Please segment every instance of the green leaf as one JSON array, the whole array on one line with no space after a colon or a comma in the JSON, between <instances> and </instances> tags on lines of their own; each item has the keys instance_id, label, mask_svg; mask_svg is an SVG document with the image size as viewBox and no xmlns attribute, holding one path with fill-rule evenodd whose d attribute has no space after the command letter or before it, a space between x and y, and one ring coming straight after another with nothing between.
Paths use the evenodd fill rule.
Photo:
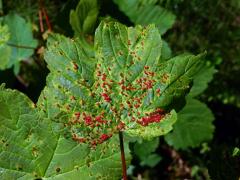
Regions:
<instances>
[{"instance_id":1,"label":"green leaf","mask_svg":"<svg viewBox=\"0 0 240 180\"><path fill-rule=\"evenodd\" d=\"M45 58L48 64L48 67L51 72L56 73L60 73L67 76L73 81L77 79L84 79L89 82L87 84L92 85L94 81L93 75L94 71L94 68L96 63L94 59L94 53L84 46L79 38L74 39L70 39L58 34L53 34L48 40L48 50L45 55ZM75 71L73 72L70 71Z\"/></svg>"},{"instance_id":2,"label":"green leaf","mask_svg":"<svg viewBox=\"0 0 240 180\"><path fill-rule=\"evenodd\" d=\"M155 138L149 141L143 140L145 141L140 142L136 142L134 145L134 153L139 157L137 158L144 159L144 157L148 156L156 150L159 145L159 138Z\"/></svg>"},{"instance_id":3,"label":"green leaf","mask_svg":"<svg viewBox=\"0 0 240 180\"><path fill-rule=\"evenodd\" d=\"M71 10L70 15L70 23L74 31L76 36L82 36L89 34L93 34L95 29L97 18L99 11L97 0L80 0L77 6L76 10Z\"/></svg>"},{"instance_id":4,"label":"green leaf","mask_svg":"<svg viewBox=\"0 0 240 180\"><path fill-rule=\"evenodd\" d=\"M143 166L148 166L152 168L156 166L162 159L161 155L160 157L159 154L154 153L152 154L148 155L150 156L145 157L145 159L141 161L140 165Z\"/></svg>"},{"instance_id":5,"label":"green leaf","mask_svg":"<svg viewBox=\"0 0 240 180\"><path fill-rule=\"evenodd\" d=\"M7 26L4 26L0 25L0 55L1 53L0 62L0 70L4 70L4 69L8 68L8 66L10 58L11 52L11 48L6 44L8 41L10 37L9 31Z\"/></svg>"},{"instance_id":6,"label":"green leaf","mask_svg":"<svg viewBox=\"0 0 240 180\"><path fill-rule=\"evenodd\" d=\"M76 144L76 142L70 141L62 137L58 141L58 146L57 146L51 162L49 165L45 175L49 179L70 179L74 180L81 179L85 180L92 179L92 180L97 179L105 179L109 180L114 179L118 180L121 176L121 156L119 151L120 149L118 141L116 137L111 138L111 140L96 147L96 149L90 149L87 144ZM126 152L125 153L127 164L129 164L130 159L130 155L127 143L125 147ZM60 172L57 172L59 169L60 167Z\"/></svg>"},{"instance_id":7,"label":"green leaf","mask_svg":"<svg viewBox=\"0 0 240 180\"><path fill-rule=\"evenodd\" d=\"M21 17L16 14L8 14L7 16L3 17L3 23L8 26L10 37L9 41L7 42L8 44L11 48L11 56L7 66L10 67L14 65L19 66L20 61L24 60L30 57L34 52L34 50L37 46L37 42L33 37L32 29L31 24L27 22ZM16 74L18 73L17 71Z\"/></svg>"},{"instance_id":8,"label":"green leaf","mask_svg":"<svg viewBox=\"0 0 240 180\"><path fill-rule=\"evenodd\" d=\"M213 124L212 123L214 119L214 117L212 113L208 107L203 103L197 100L189 98L187 98L187 103L185 107L178 114L178 119L177 123L173 126L173 131L165 136L165 139L169 145L170 145L177 149L185 149L191 147L196 147L200 145L200 143L211 140L213 136L214 128Z\"/></svg>"},{"instance_id":9,"label":"green leaf","mask_svg":"<svg viewBox=\"0 0 240 180\"><path fill-rule=\"evenodd\" d=\"M95 36L95 55L93 58L86 50L83 44L78 39L72 40L56 34L48 44L48 49L44 56L51 72L47 80L47 86L42 93L38 103L39 108L45 111L49 118L61 124L66 132L66 136L75 136L77 133L77 138L84 142L100 144L121 130L125 130L129 135L142 137L148 139L168 133L171 129L176 120L176 112L171 108L179 98L183 97L189 90L191 79L200 64L202 55L197 56L187 55L177 57L167 61L161 59L161 39L157 28L153 25L145 27L138 26L129 28L117 22L102 22L97 29Z\"/></svg>"},{"instance_id":10,"label":"green leaf","mask_svg":"<svg viewBox=\"0 0 240 180\"><path fill-rule=\"evenodd\" d=\"M9 31L7 26L2 26L1 24L0 29L0 45L2 45L8 41L10 37Z\"/></svg>"},{"instance_id":11,"label":"green leaf","mask_svg":"<svg viewBox=\"0 0 240 180\"><path fill-rule=\"evenodd\" d=\"M46 119L46 124L40 121L45 121L38 113L32 102L24 95L16 91L8 90L4 90L2 86L0 89L0 107L1 105L0 114L0 133L1 143L0 148L1 152L0 155L0 159L1 179L11 179L24 178L29 179L34 176L38 177L43 175L46 169L51 158L57 143L57 137L52 133L51 126Z\"/></svg>"},{"instance_id":12,"label":"green leaf","mask_svg":"<svg viewBox=\"0 0 240 180\"><path fill-rule=\"evenodd\" d=\"M150 5L156 4L158 0L140 0L140 3L144 5L147 5L152 4Z\"/></svg>"},{"instance_id":13,"label":"green leaf","mask_svg":"<svg viewBox=\"0 0 240 180\"><path fill-rule=\"evenodd\" d=\"M94 54L93 43L93 39L92 35L94 34L96 26L97 19L99 11L98 3L97 0L80 0L76 8L76 10L71 10L70 15L70 23L74 32L75 36L79 38L79 42L81 41L82 44L85 49L85 51L89 51L87 52Z\"/></svg>"},{"instance_id":14,"label":"green leaf","mask_svg":"<svg viewBox=\"0 0 240 180\"><path fill-rule=\"evenodd\" d=\"M141 166L146 166L153 167L162 159L159 155L154 153L158 147L159 145L159 138L154 138L153 140L149 141L136 142L134 145L134 154L138 157L141 162L140 161Z\"/></svg>"},{"instance_id":15,"label":"green leaf","mask_svg":"<svg viewBox=\"0 0 240 180\"><path fill-rule=\"evenodd\" d=\"M190 91L189 96L194 97L198 96L199 95L205 91L203 90L206 90L210 81L212 81L213 77L213 76L216 72L216 70L214 66L209 66L205 65L194 75L193 80L193 85Z\"/></svg>"},{"instance_id":16,"label":"green leaf","mask_svg":"<svg viewBox=\"0 0 240 180\"><path fill-rule=\"evenodd\" d=\"M166 60L171 58L172 57L172 53L171 48L170 48L168 43L167 42L163 40L162 53L161 51L162 57L162 59L165 60L166 58Z\"/></svg>"},{"instance_id":17,"label":"green leaf","mask_svg":"<svg viewBox=\"0 0 240 180\"><path fill-rule=\"evenodd\" d=\"M157 5L155 5L155 1L137 0L130 0L132 1L124 0L114 0L114 2L118 5L120 10L126 14L134 24L146 25L151 24L156 24L161 34L163 34L170 28L171 28L175 21L175 15L174 15L169 11Z\"/></svg>"},{"instance_id":18,"label":"green leaf","mask_svg":"<svg viewBox=\"0 0 240 180\"><path fill-rule=\"evenodd\" d=\"M94 82L94 73L95 63L91 53L81 44L81 40L77 39L73 40L60 35L56 34L49 39L48 44L48 50L45 54L45 59L48 64L48 67L51 72L47 79L47 85L39 98L38 105L47 113L49 118L54 119L61 122L62 116L64 120L68 117L70 117L81 108L81 104L77 102L70 98L84 99L90 95L85 96L80 87L82 85L86 82L87 87L91 87ZM72 106L71 111L67 109ZM88 90L85 88L86 92Z\"/></svg>"},{"instance_id":19,"label":"green leaf","mask_svg":"<svg viewBox=\"0 0 240 180\"><path fill-rule=\"evenodd\" d=\"M119 179L121 176L121 161L119 149L119 144L116 137L111 138L111 140L100 145L93 149L92 149L86 144L80 144L70 139L63 138L57 129L59 127L44 116L45 114L38 112L38 108L24 95L16 91L10 90L6 90L0 85L0 137L1 141L0 146L0 179L37 179L41 178L48 179L70 179L74 180L81 179L85 180L92 179ZM129 163L130 157L128 146L125 143L127 164Z\"/></svg>"},{"instance_id":20,"label":"green leaf","mask_svg":"<svg viewBox=\"0 0 240 180\"><path fill-rule=\"evenodd\" d=\"M240 156L240 149L237 147L236 146L233 150L232 155L233 157Z\"/></svg>"}]
</instances>

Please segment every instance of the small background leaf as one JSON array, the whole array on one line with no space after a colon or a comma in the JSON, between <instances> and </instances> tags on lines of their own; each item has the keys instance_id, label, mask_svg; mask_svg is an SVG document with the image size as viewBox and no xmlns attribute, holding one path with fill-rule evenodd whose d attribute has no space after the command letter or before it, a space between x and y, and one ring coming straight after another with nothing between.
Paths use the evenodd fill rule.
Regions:
<instances>
[{"instance_id":1,"label":"small background leaf","mask_svg":"<svg viewBox=\"0 0 240 180\"><path fill-rule=\"evenodd\" d=\"M97 18L99 11L97 0L80 0L76 8L76 10L72 10L70 13L70 23L75 33L75 36L82 37L83 37L86 35L93 34L95 29Z\"/></svg>"},{"instance_id":2,"label":"small background leaf","mask_svg":"<svg viewBox=\"0 0 240 180\"><path fill-rule=\"evenodd\" d=\"M7 26L6 25L4 26L0 25L0 55L1 53L0 62L0 70L4 70L4 69L8 68L11 54L11 48L6 44L8 41L10 37L10 34Z\"/></svg>"},{"instance_id":3,"label":"small background leaf","mask_svg":"<svg viewBox=\"0 0 240 180\"><path fill-rule=\"evenodd\" d=\"M166 60L172 57L172 52L171 48L170 48L168 43L164 40L162 40L163 44L162 46L161 59L165 60L166 58Z\"/></svg>"},{"instance_id":4,"label":"small background leaf","mask_svg":"<svg viewBox=\"0 0 240 180\"><path fill-rule=\"evenodd\" d=\"M163 158L156 153L152 153L154 154L151 154L145 158L145 159L141 161L140 165L143 166L148 166L152 168L156 166L162 159Z\"/></svg>"},{"instance_id":5,"label":"small background leaf","mask_svg":"<svg viewBox=\"0 0 240 180\"><path fill-rule=\"evenodd\" d=\"M216 70L214 66L210 66L204 65L194 76L193 85L189 93L189 96L194 97L198 96L199 95L205 91L203 90L206 90L210 81L212 81L213 77L213 76L216 72Z\"/></svg>"},{"instance_id":6,"label":"small background leaf","mask_svg":"<svg viewBox=\"0 0 240 180\"><path fill-rule=\"evenodd\" d=\"M176 124L174 126L173 131L165 136L165 140L166 140L168 144L174 146L174 148L179 149L185 149L189 147L195 147L199 145L201 143L208 140L212 139L213 135L214 127L212 123L214 119L214 117L212 113L208 107L206 105L195 99L189 98L187 98L187 103L185 107L178 113L178 120Z\"/></svg>"},{"instance_id":7,"label":"small background leaf","mask_svg":"<svg viewBox=\"0 0 240 180\"><path fill-rule=\"evenodd\" d=\"M154 167L162 158L158 154L154 153L158 147L159 145L159 139L158 137L148 141L145 140L141 142L136 142L134 145L134 154L138 157L141 162L140 163L141 166L145 166Z\"/></svg>"},{"instance_id":8,"label":"small background leaf","mask_svg":"<svg viewBox=\"0 0 240 180\"><path fill-rule=\"evenodd\" d=\"M114 2L118 5L120 10L124 12L130 19L134 24L146 25L151 24L156 24L159 30L160 34L164 34L169 28L171 28L175 21L175 15L173 14L169 11L163 8L158 5L155 5L156 1L154 0L149 1L143 0L130 0L132 1L126 0L114 0Z\"/></svg>"},{"instance_id":9,"label":"small background leaf","mask_svg":"<svg viewBox=\"0 0 240 180\"><path fill-rule=\"evenodd\" d=\"M26 22L23 18L16 14L8 14L7 16L3 17L3 23L8 26L9 31L10 35L10 40L9 38L8 44L11 45L11 55L10 60L7 67L16 66L15 73L16 74L18 74L19 70L19 65L20 61L24 60L30 57L34 52L34 48L38 47L37 46L37 42L33 37L32 28L30 23ZM24 48L24 46L31 47L29 48Z\"/></svg>"}]
</instances>

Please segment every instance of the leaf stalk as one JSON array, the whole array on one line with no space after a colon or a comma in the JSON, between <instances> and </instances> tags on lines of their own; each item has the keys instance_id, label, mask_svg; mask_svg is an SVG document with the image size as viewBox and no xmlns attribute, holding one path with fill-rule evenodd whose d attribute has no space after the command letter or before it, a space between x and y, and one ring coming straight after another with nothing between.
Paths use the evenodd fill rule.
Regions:
<instances>
[{"instance_id":1,"label":"leaf stalk","mask_svg":"<svg viewBox=\"0 0 240 180\"><path fill-rule=\"evenodd\" d=\"M121 154L122 168L122 172L123 180L127 180L127 174L126 163L124 150L123 135L122 131L119 131L119 136L120 146Z\"/></svg>"}]
</instances>

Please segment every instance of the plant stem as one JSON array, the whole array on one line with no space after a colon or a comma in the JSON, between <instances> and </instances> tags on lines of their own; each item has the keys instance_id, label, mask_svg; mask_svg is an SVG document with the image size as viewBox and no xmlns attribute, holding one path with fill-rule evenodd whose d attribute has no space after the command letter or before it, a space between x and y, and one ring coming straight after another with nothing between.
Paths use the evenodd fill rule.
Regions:
<instances>
[{"instance_id":1,"label":"plant stem","mask_svg":"<svg viewBox=\"0 0 240 180\"><path fill-rule=\"evenodd\" d=\"M52 31L52 27L48 16L47 13L46 9L44 8L42 8L43 15L45 16L46 24L47 22L48 30L51 32Z\"/></svg>"},{"instance_id":2,"label":"plant stem","mask_svg":"<svg viewBox=\"0 0 240 180\"><path fill-rule=\"evenodd\" d=\"M39 17L39 18L40 32L43 33L44 31L44 29L42 15L42 11L40 10L38 11L39 15L38 13Z\"/></svg>"},{"instance_id":3,"label":"plant stem","mask_svg":"<svg viewBox=\"0 0 240 180\"><path fill-rule=\"evenodd\" d=\"M124 149L123 138L123 134L120 130L119 132L119 138L120 144L121 154L122 166L122 170L123 180L127 180L127 176L126 163Z\"/></svg>"},{"instance_id":4,"label":"plant stem","mask_svg":"<svg viewBox=\"0 0 240 180\"><path fill-rule=\"evenodd\" d=\"M35 49L37 48L33 47L22 45L18 45L10 43L7 43L7 45L18 48L29 49Z\"/></svg>"}]
</instances>

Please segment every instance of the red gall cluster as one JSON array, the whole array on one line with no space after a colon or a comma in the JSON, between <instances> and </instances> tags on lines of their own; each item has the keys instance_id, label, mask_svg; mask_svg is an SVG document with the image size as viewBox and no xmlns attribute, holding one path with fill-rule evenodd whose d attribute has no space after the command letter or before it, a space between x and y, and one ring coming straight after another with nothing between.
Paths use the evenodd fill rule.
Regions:
<instances>
[{"instance_id":1,"label":"red gall cluster","mask_svg":"<svg viewBox=\"0 0 240 180\"><path fill-rule=\"evenodd\" d=\"M91 125L93 123L92 118L91 116L84 115L84 117L83 118L86 125Z\"/></svg>"},{"instance_id":2,"label":"red gall cluster","mask_svg":"<svg viewBox=\"0 0 240 180\"><path fill-rule=\"evenodd\" d=\"M105 141L112 137L112 134L104 134L100 135L98 139L93 139L95 140L90 141L90 143L92 146L96 146L97 144L101 144ZM89 140L86 138L80 137L75 133L73 133L72 136L72 140L73 140L79 143L85 143Z\"/></svg>"},{"instance_id":3,"label":"red gall cluster","mask_svg":"<svg viewBox=\"0 0 240 180\"><path fill-rule=\"evenodd\" d=\"M90 126L92 128L100 126L104 124L108 124L112 121L104 120L104 117L102 112L101 114L96 116L95 118L90 115L86 115L88 114L84 112L82 114L82 118L79 117L81 117L81 113L79 112L75 112L74 114L74 118L72 119L71 120L68 124L66 124L66 126L68 125L70 126L74 125L81 124L84 122L86 126Z\"/></svg>"},{"instance_id":4,"label":"red gall cluster","mask_svg":"<svg viewBox=\"0 0 240 180\"><path fill-rule=\"evenodd\" d=\"M100 140L103 142L107 140L111 137L113 136L110 134L111 135L103 134L100 136Z\"/></svg>"},{"instance_id":5,"label":"red gall cluster","mask_svg":"<svg viewBox=\"0 0 240 180\"><path fill-rule=\"evenodd\" d=\"M159 87L156 91L156 92L159 97L160 93L160 89Z\"/></svg>"},{"instance_id":6,"label":"red gall cluster","mask_svg":"<svg viewBox=\"0 0 240 180\"><path fill-rule=\"evenodd\" d=\"M106 73L102 73L100 69L101 69L101 64L98 64L97 67L97 74L96 74L98 78L99 81L96 83L95 88L97 88L101 87L103 91L103 93L101 95L105 102L111 103L111 99L109 95L111 92L110 93L111 88L111 84L114 82L110 79L108 79ZM111 71L111 68L108 68L109 71Z\"/></svg>"},{"instance_id":7,"label":"red gall cluster","mask_svg":"<svg viewBox=\"0 0 240 180\"><path fill-rule=\"evenodd\" d=\"M122 91L121 92L122 95L129 96L123 91L134 91L139 90L137 88L132 85L134 84L131 84L125 85L125 83L124 79L121 79L119 83L118 81L118 85L120 85Z\"/></svg>"},{"instance_id":8,"label":"red gall cluster","mask_svg":"<svg viewBox=\"0 0 240 180\"><path fill-rule=\"evenodd\" d=\"M109 106L108 106L113 114L108 118L112 120L106 120L105 114L91 115L86 112L81 113L76 111L75 115L75 119L71 121L70 125L74 128L75 123L77 128L80 126L89 129L82 132L85 138L74 135L73 134L72 139L80 143L87 143L93 146L100 144L109 139L116 132L125 130L126 124L116 117L120 117L122 112L124 109L128 111L128 117L129 121L136 122L143 126L147 126L151 123L156 123L160 122L165 115L164 111L158 108L155 112L148 114L143 118L139 109L142 105L143 101L147 94L147 90L153 89L155 85L156 81L154 77L155 76L154 72L150 71L150 66L144 66L142 77L138 78L134 83L126 83L127 79L123 73L120 74L121 79L118 83L120 89L115 89L116 91L120 90L120 94L122 94L122 101L117 104L113 105L112 100L110 96L114 90L113 81L108 77L108 73L104 73L105 69L102 69L101 64L98 64L96 71L97 80L95 85L96 91L95 93L100 91L99 95L102 101L95 103L98 108L102 107L103 102L109 103ZM155 91L158 96L160 96L160 89L156 89ZM72 100L75 100L75 97L71 97ZM111 68L106 69L110 72ZM130 54L135 55L135 53L133 52ZM112 121L114 117L116 120ZM138 118L142 117L141 119Z\"/></svg>"},{"instance_id":9,"label":"red gall cluster","mask_svg":"<svg viewBox=\"0 0 240 180\"><path fill-rule=\"evenodd\" d=\"M94 147L99 144L101 144L107 140L112 137L112 134L107 135L109 134L102 134L98 139L92 140L90 144L93 146L91 147Z\"/></svg>"},{"instance_id":10,"label":"red gall cluster","mask_svg":"<svg viewBox=\"0 0 240 180\"><path fill-rule=\"evenodd\" d=\"M125 81L123 79L119 82L118 83L123 91L121 92L122 95L127 96L128 96L124 91L130 91L143 90L147 90L152 89L156 82L157 81L153 79L154 75L154 72L149 71L149 66L144 66L144 73L146 77L143 77L136 80L136 82L140 87L141 88L137 87L134 87L133 84L124 85Z\"/></svg>"},{"instance_id":11,"label":"red gall cluster","mask_svg":"<svg viewBox=\"0 0 240 180\"><path fill-rule=\"evenodd\" d=\"M110 129L110 132L106 133L101 133L101 128L98 128L104 125L109 125L112 121L105 120L104 117L104 113L101 113L101 114L94 117L90 115L85 112L81 113L80 112L76 112L75 111L73 120L72 120L67 124L65 124L71 126L69 127L74 127L74 125L82 125L86 128L89 128L90 131L86 131L87 134L82 136L84 136L85 137L81 137L76 133L72 133L72 139L77 142L80 143L88 143L92 146L97 146L95 145L100 144L112 137L113 130ZM89 132L92 133L93 129L94 129L96 128L98 129L95 135L90 135Z\"/></svg>"},{"instance_id":12,"label":"red gall cluster","mask_svg":"<svg viewBox=\"0 0 240 180\"><path fill-rule=\"evenodd\" d=\"M122 78L118 83L119 86L120 84L121 89L120 93L125 97L124 103L120 103L120 111L124 109L128 109L128 117L131 122L137 122L143 126L147 126L149 123L158 122L161 120L164 115L163 111L158 110L145 117L144 117L140 120L138 120L141 115L140 111L138 110L142 105L143 101L147 94L147 90L152 90L156 83L155 77L154 79L155 73L151 71L149 66L144 66L143 76L135 80L136 84L134 83L125 84L126 79L125 79L123 74L119 74ZM155 90L157 96L160 96L160 88L159 88ZM135 92L138 94L133 96L130 93L136 94L135 93ZM141 92L141 94L137 93L137 92Z\"/></svg>"},{"instance_id":13,"label":"red gall cluster","mask_svg":"<svg viewBox=\"0 0 240 180\"><path fill-rule=\"evenodd\" d=\"M121 121L117 126L117 130L119 131L123 131L125 128L125 123Z\"/></svg>"},{"instance_id":14,"label":"red gall cluster","mask_svg":"<svg viewBox=\"0 0 240 180\"><path fill-rule=\"evenodd\" d=\"M104 120L103 112L102 114L97 116L94 118L90 115L88 115L85 113L83 113L83 119L85 123L87 126L91 126L93 128L97 126L102 126L100 125L107 124L109 122L111 121Z\"/></svg>"},{"instance_id":15,"label":"red gall cluster","mask_svg":"<svg viewBox=\"0 0 240 180\"><path fill-rule=\"evenodd\" d=\"M155 76L155 73L149 70L150 69L149 66L144 66L144 73L146 77L143 77L136 80L136 82L140 85L141 89L141 90L145 90L152 89L154 85L156 82L157 81L152 78Z\"/></svg>"},{"instance_id":16,"label":"red gall cluster","mask_svg":"<svg viewBox=\"0 0 240 180\"><path fill-rule=\"evenodd\" d=\"M106 74L104 72L102 75L102 81L105 81L106 79Z\"/></svg>"},{"instance_id":17,"label":"red gall cluster","mask_svg":"<svg viewBox=\"0 0 240 180\"><path fill-rule=\"evenodd\" d=\"M111 102L111 98L107 95L109 94L103 93L102 92L102 96L106 102Z\"/></svg>"},{"instance_id":18,"label":"red gall cluster","mask_svg":"<svg viewBox=\"0 0 240 180\"><path fill-rule=\"evenodd\" d=\"M77 120L79 120L81 113L79 112L75 112L74 114Z\"/></svg>"},{"instance_id":19,"label":"red gall cluster","mask_svg":"<svg viewBox=\"0 0 240 180\"><path fill-rule=\"evenodd\" d=\"M149 70L150 67L148 66L144 66L144 74L148 76L152 77L156 74L154 72L150 71Z\"/></svg>"},{"instance_id":20,"label":"red gall cluster","mask_svg":"<svg viewBox=\"0 0 240 180\"><path fill-rule=\"evenodd\" d=\"M141 118L141 120L136 121L143 126L147 126L151 123L157 123L161 121L165 115L165 114L164 110L160 109L156 110L156 111L152 113L148 116Z\"/></svg>"},{"instance_id":21,"label":"red gall cluster","mask_svg":"<svg viewBox=\"0 0 240 180\"><path fill-rule=\"evenodd\" d=\"M169 79L169 75L166 73L164 73L161 80L162 83L166 83Z\"/></svg>"},{"instance_id":22,"label":"red gall cluster","mask_svg":"<svg viewBox=\"0 0 240 180\"><path fill-rule=\"evenodd\" d=\"M101 115L102 116L97 116L95 117L95 121L101 124L107 124L108 121L107 120L103 120L103 116Z\"/></svg>"}]
</instances>

